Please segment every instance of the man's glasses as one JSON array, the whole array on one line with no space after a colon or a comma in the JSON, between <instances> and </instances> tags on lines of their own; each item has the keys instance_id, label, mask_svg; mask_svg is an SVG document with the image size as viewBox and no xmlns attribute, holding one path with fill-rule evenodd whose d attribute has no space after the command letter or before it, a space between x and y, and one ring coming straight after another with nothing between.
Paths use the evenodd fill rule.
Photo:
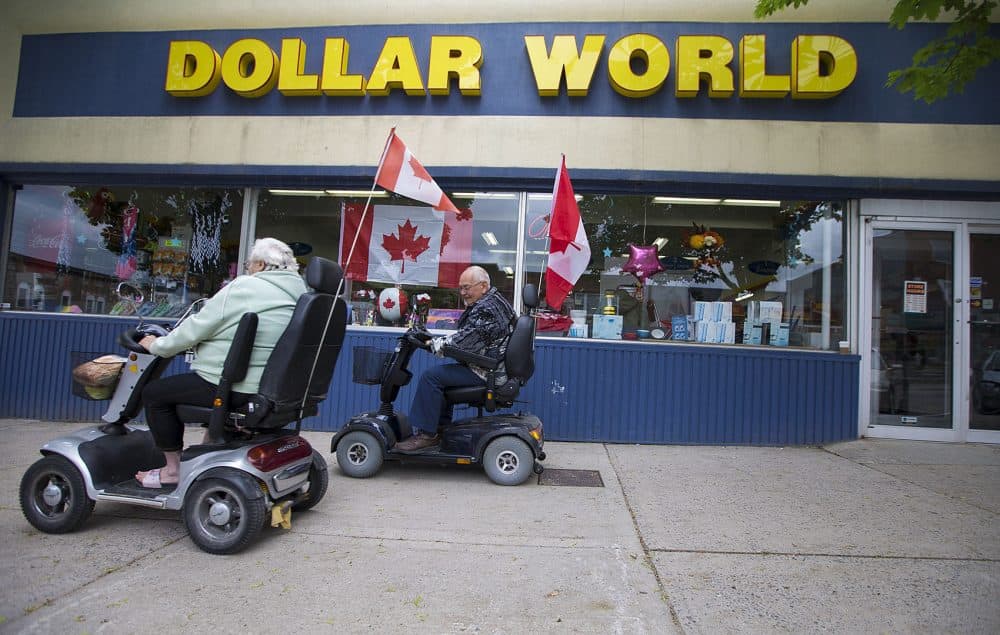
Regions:
<instances>
[{"instance_id":1,"label":"man's glasses","mask_svg":"<svg viewBox=\"0 0 1000 635\"><path fill-rule=\"evenodd\" d=\"M462 292L467 292L476 286L481 284L485 284L485 281L480 281L475 283L469 284L463 284L459 285L459 290Z\"/></svg>"}]
</instances>

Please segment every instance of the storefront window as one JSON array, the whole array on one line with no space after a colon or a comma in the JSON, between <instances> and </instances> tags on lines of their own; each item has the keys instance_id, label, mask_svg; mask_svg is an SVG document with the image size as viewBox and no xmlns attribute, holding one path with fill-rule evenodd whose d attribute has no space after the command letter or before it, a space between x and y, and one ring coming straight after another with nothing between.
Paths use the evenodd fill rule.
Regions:
<instances>
[{"instance_id":1,"label":"storefront window","mask_svg":"<svg viewBox=\"0 0 1000 635\"><path fill-rule=\"evenodd\" d=\"M461 213L442 213L392 193L376 190L367 214L364 209L368 191L271 189L260 193L255 236L272 236L290 244L303 265L314 255L350 263L346 268L346 292L351 301L353 323L363 325L405 326L416 319L431 328L452 328L463 308L457 290L459 274L472 263L488 270L493 285L513 303L513 279L516 263L518 195L513 193L456 192L448 194Z\"/></svg>"},{"instance_id":2,"label":"storefront window","mask_svg":"<svg viewBox=\"0 0 1000 635\"><path fill-rule=\"evenodd\" d=\"M18 310L71 313L128 314L134 307L121 303L114 290L124 280L142 291L147 300L137 310L143 315L154 317L177 316L198 297L211 295L236 274L242 194L242 190L179 188L147 188L27 185L16 192L3 300Z\"/></svg>"},{"instance_id":3,"label":"storefront window","mask_svg":"<svg viewBox=\"0 0 1000 635\"><path fill-rule=\"evenodd\" d=\"M778 201L615 195L578 195L578 203L592 251L590 266L562 307L550 307L564 318L541 321L542 328L558 334L628 339L672 340L834 349L844 336L843 203L825 201ZM528 197L525 270L528 278L542 280L548 251L544 224L552 202L549 194L533 194Z\"/></svg>"}]
</instances>

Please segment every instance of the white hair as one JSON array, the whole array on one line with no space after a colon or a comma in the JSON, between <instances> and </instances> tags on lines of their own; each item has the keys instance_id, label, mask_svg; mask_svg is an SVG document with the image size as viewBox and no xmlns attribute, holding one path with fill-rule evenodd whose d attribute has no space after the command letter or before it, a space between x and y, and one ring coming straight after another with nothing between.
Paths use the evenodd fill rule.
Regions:
<instances>
[{"instance_id":1,"label":"white hair","mask_svg":"<svg viewBox=\"0 0 1000 635\"><path fill-rule=\"evenodd\" d=\"M475 279L476 282L486 282L487 287L491 286L491 280L488 272L483 267L476 265L472 265L466 269Z\"/></svg>"},{"instance_id":2,"label":"white hair","mask_svg":"<svg viewBox=\"0 0 1000 635\"><path fill-rule=\"evenodd\" d=\"M265 270L286 270L297 272L299 266L290 247L285 243L274 238L266 237L255 240L248 258L248 262L262 262L265 266Z\"/></svg>"}]
</instances>

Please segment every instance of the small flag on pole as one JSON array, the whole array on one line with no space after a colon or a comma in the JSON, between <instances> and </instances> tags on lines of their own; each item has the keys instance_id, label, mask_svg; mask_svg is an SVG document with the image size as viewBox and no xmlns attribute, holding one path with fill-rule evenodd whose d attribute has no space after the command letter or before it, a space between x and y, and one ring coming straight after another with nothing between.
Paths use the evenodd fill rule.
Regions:
<instances>
[{"instance_id":1,"label":"small flag on pole","mask_svg":"<svg viewBox=\"0 0 1000 635\"><path fill-rule=\"evenodd\" d=\"M554 187L549 229L549 254L546 272L546 302L553 308L557 310L561 308L563 302L581 276L586 270L591 257L591 251L563 155L561 166L557 171Z\"/></svg>"},{"instance_id":2,"label":"small flag on pole","mask_svg":"<svg viewBox=\"0 0 1000 635\"><path fill-rule=\"evenodd\" d=\"M376 182L379 186L403 196L428 204L437 210L458 213L457 209L429 174L407 148L405 144L395 133L395 128L390 133L389 140L379 164Z\"/></svg>"}]
</instances>

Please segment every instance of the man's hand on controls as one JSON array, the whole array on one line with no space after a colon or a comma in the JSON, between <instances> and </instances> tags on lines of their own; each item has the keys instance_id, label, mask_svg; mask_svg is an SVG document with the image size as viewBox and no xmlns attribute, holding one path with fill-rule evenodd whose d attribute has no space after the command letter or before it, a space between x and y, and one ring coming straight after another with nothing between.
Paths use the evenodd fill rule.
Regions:
<instances>
[{"instance_id":1,"label":"man's hand on controls","mask_svg":"<svg viewBox=\"0 0 1000 635\"><path fill-rule=\"evenodd\" d=\"M139 340L138 344L143 347L149 352L151 344L158 338L153 335L146 335L140 340Z\"/></svg>"},{"instance_id":2,"label":"man's hand on controls","mask_svg":"<svg viewBox=\"0 0 1000 635\"><path fill-rule=\"evenodd\" d=\"M435 355L439 357L443 357L443 348L448 342L448 337L437 337L432 339L428 342L428 346L431 351Z\"/></svg>"}]
</instances>

